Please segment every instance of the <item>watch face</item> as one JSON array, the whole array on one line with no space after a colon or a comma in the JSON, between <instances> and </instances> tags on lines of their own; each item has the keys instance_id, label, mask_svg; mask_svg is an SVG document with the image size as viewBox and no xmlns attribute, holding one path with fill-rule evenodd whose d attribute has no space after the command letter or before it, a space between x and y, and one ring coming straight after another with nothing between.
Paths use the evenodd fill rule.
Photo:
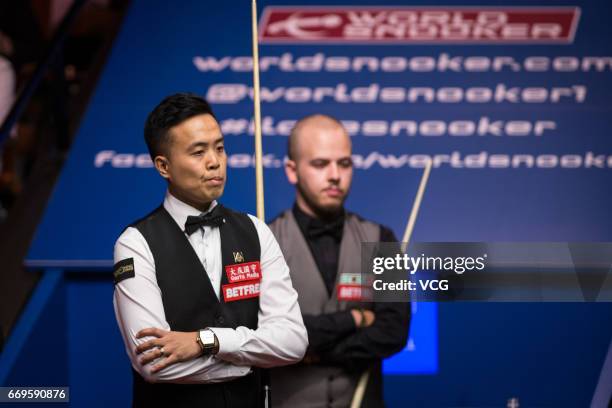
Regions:
<instances>
[{"instance_id":1,"label":"watch face","mask_svg":"<svg viewBox=\"0 0 612 408\"><path fill-rule=\"evenodd\" d=\"M200 331L200 339L204 346L210 346L214 345L214 333L210 330L204 330Z\"/></svg>"}]
</instances>

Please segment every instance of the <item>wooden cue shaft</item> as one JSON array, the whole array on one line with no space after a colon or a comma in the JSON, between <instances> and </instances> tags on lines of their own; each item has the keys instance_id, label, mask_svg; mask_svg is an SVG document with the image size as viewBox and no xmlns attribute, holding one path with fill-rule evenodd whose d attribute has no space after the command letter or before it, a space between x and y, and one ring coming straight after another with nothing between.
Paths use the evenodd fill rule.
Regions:
<instances>
[{"instance_id":1,"label":"wooden cue shaft","mask_svg":"<svg viewBox=\"0 0 612 408\"><path fill-rule=\"evenodd\" d=\"M402 240L402 252L405 252L408 247L414 227L424 193L428 180L431 170L432 164L430 159L427 163L422 176L412 208L406 228Z\"/></svg>"},{"instance_id":2,"label":"wooden cue shaft","mask_svg":"<svg viewBox=\"0 0 612 408\"><path fill-rule=\"evenodd\" d=\"M350 406L350 408L360 408L363 398L367 384L369 378L370 370L368 369L361 375L357 386L354 393Z\"/></svg>"},{"instance_id":3,"label":"wooden cue shaft","mask_svg":"<svg viewBox=\"0 0 612 408\"><path fill-rule=\"evenodd\" d=\"M423 173L411 211L402 241L402 252L406 252L416 220L431 170L432 164L430 159L427 163ZM350 408L359 408L361 405L369 377L370 370L366 370L361 376L353 396L351 403Z\"/></svg>"},{"instance_id":4,"label":"wooden cue shaft","mask_svg":"<svg viewBox=\"0 0 612 408\"><path fill-rule=\"evenodd\" d=\"M256 195L256 212L257 216L260 220L265 221L263 173L262 152L261 117L260 102L259 66L258 45L257 10L256 0L252 0L252 41L253 63L254 102L254 120L255 154Z\"/></svg>"}]
</instances>

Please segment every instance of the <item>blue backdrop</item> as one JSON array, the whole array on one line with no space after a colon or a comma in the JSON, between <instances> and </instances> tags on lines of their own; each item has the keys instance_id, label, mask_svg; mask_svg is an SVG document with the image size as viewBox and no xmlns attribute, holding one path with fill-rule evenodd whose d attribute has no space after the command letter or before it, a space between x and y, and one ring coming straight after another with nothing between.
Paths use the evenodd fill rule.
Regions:
<instances>
[{"instance_id":1,"label":"blue backdrop","mask_svg":"<svg viewBox=\"0 0 612 408\"><path fill-rule=\"evenodd\" d=\"M434 159L434 167L412 239L423 241L612 241L610 173L612 145L608 134L612 124L611 84L612 54L610 47L612 6L606 1L564 1L516 2L450 0L435 10L478 11L483 4L512 17L518 6L530 22L546 21L540 10L572 17L575 34L557 42L478 40L451 43L435 36L423 43L405 38L384 44L372 41L305 42L296 37L283 43L264 42L260 47L264 129L266 212L268 220L292 204L294 194L281 169L291 121L318 111L343 119L352 136L356 168L354 183L347 207L402 234L426 158ZM252 160L250 42L250 2L133 1L78 133L70 155L25 262L34 269L54 267L73 271L48 284L63 301L55 303L53 316L39 317L67 328L62 371L74 404L102 404L95 396L112 389L115 401L125 403L130 399L129 365L113 319L110 274L113 244L125 225L159 205L166 186L152 168L141 133L146 114L166 95L182 90L204 94L213 104L224 131L229 158L228 183L222 201L230 207L254 213L255 193ZM612 306L605 304L417 304L408 348L386 363L386 399L392 406L500 406L514 396L529 406L585 406L590 400L612 332ZM349 6L368 5L371 1L337 1L333 10L314 6L297 8L293 23L303 31L330 34L314 15L348 15ZM0 381L28 384L25 356L12 364ZM390 11L414 12L413 6L429 6L427 1L385 1ZM379 14L387 26L396 20L368 8L354 11L353 18ZM281 5L296 5L295 0L260 3L269 16ZM263 37L272 28L260 20ZM507 29L523 30L519 23ZM44 330L35 324L32 333Z\"/></svg>"}]
</instances>

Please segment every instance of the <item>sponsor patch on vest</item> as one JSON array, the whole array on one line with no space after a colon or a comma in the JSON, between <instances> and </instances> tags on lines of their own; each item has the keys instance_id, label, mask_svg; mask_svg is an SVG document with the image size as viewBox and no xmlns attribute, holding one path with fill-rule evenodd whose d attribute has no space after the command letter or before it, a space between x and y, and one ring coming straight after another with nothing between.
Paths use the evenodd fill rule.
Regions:
<instances>
[{"instance_id":1,"label":"sponsor patch on vest","mask_svg":"<svg viewBox=\"0 0 612 408\"><path fill-rule=\"evenodd\" d=\"M261 278L260 261L254 261L245 263L228 265L225 268L226 274L230 283L242 282L245 281L260 280Z\"/></svg>"},{"instance_id":2,"label":"sponsor patch on vest","mask_svg":"<svg viewBox=\"0 0 612 408\"><path fill-rule=\"evenodd\" d=\"M340 284L357 285L361 285L361 274L357 273L343 273L341 274L340 275Z\"/></svg>"},{"instance_id":3,"label":"sponsor patch on vest","mask_svg":"<svg viewBox=\"0 0 612 408\"><path fill-rule=\"evenodd\" d=\"M259 297L260 291L260 282L258 281L256 282L239 283L229 284L223 285L223 293L224 301L228 302L251 298Z\"/></svg>"},{"instance_id":4,"label":"sponsor patch on vest","mask_svg":"<svg viewBox=\"0 0 612 408\"><path fill-rule=\"evenodd\" d=\"M135 277L135 273L134 264L133 258L128 258L118 262L114 266L113 270L114 282L116 284L126 279Z\"/></svg>"},{"instance_id":5,"label":"sponsor patch on vest","mask_svg":"<svg viewBox=\"0 0 612 408\"><path fill-rule=\"evenodd\" d=\"M371 301L371 291L366 287L360 285L350 284L337 284L337 299L340 301L345 301L362 302Z\"/></svg>"}]
</instances>

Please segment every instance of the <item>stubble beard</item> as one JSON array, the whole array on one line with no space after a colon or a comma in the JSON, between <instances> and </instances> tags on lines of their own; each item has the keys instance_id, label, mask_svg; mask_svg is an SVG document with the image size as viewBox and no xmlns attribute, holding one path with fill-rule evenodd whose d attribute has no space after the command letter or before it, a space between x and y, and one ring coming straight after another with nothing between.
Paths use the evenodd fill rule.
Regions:
<instances>
[{"instance_id":1,"label":"stubble beard","mask_svg":"<svg viewBox=\"0 0 612 408\"><path fill-rule=\"evenodd\" d=\"M347 193L343 196L340 202L337 206L329 207L324 207L317 203L315 199L311 198L311 197L301 185L300 183L296 183L298 193L303 201L311 211L315 214L316 218L325 219L332 219L340 213L341 213L343 209L344 203L347 197Z\"/></svg>"}]
</instances>

